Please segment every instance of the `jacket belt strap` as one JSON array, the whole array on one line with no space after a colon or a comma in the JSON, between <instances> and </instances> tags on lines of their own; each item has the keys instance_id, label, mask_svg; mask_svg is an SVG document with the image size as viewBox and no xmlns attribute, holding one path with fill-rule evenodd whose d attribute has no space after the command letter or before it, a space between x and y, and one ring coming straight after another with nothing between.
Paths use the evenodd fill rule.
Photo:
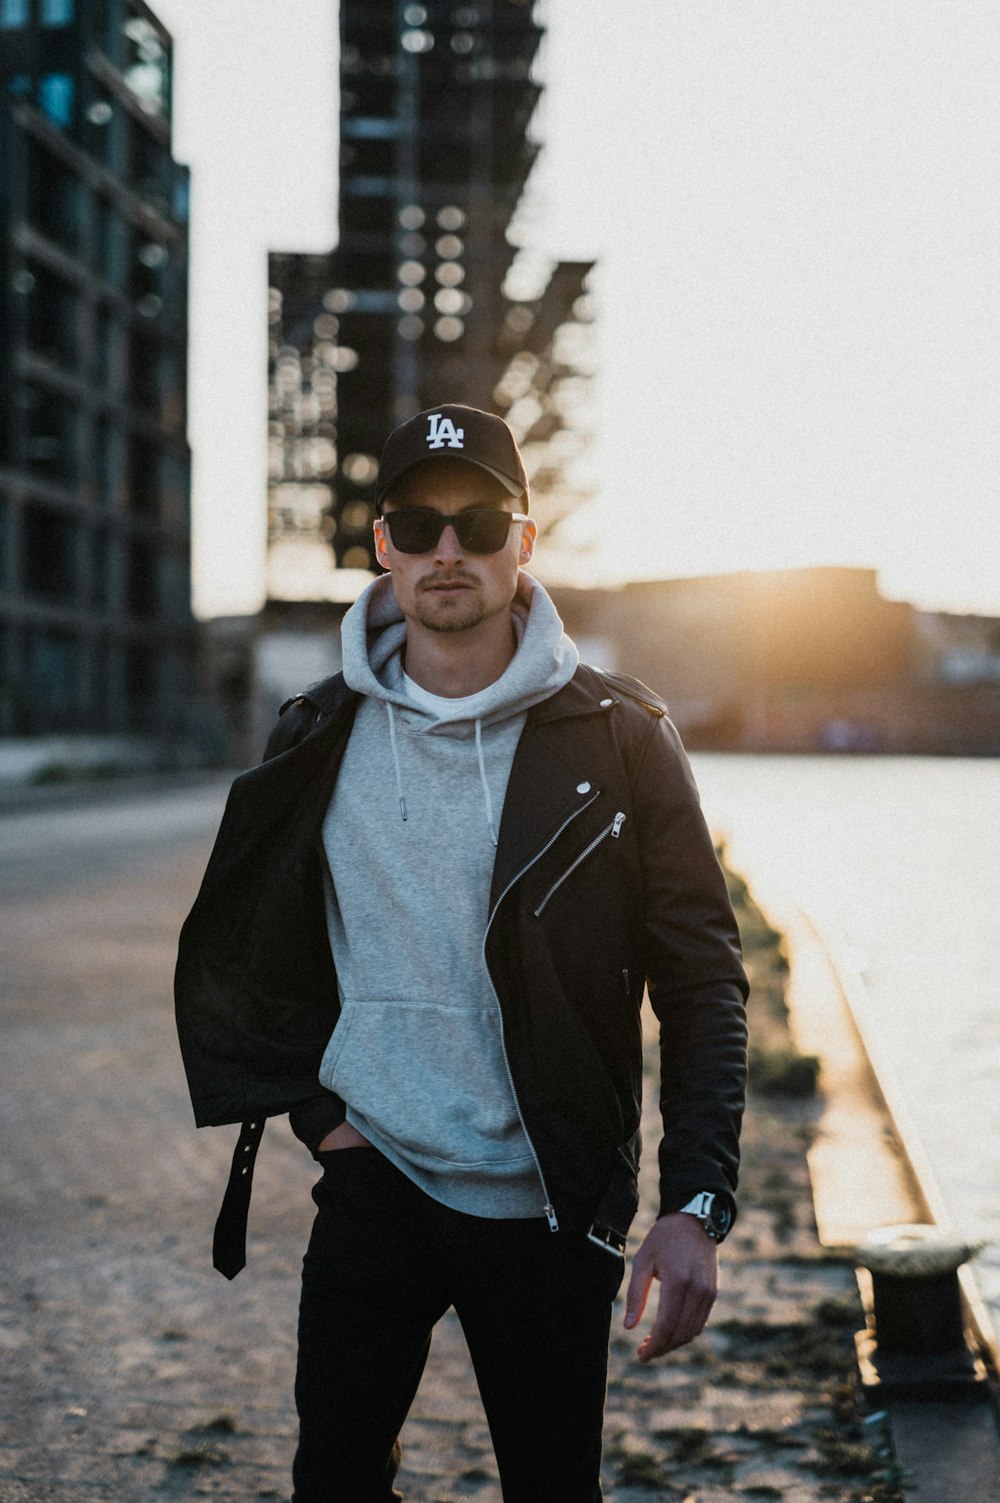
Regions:
<instances>
[{"instance_id":1,"label":"jacket belt strap","mask_svg":"<svg viewBox=\"0 0 1000 1503\"><path fill-rule=\"evenodd\" d=\"M246 1236L254 1166L266 1119L262 1115L259 1120L243 1123L233 1156L227 1187L215 1226L213 1244L213 1266L228 1279L233 1280L246 1264Z\"/></svg>"},{"instance_id":2,"label":"jacket belt strap","mask_svg":"<svg viewBox=\"0 0 1000 1503\"><path fill-rule=\"evenodd\" d=\"M593 1242L607 1252L617 1257L624 1257L627 1243L626 1236L608 1226L595 1221L587 1234L588 1240Z\"/></svg>"}]
</instances>

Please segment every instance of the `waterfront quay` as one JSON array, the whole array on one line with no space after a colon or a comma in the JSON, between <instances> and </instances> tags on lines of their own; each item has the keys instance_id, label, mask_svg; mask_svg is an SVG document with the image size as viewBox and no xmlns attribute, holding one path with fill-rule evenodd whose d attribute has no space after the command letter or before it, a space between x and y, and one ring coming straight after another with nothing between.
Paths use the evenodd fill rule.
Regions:
<instances>
[{"instance_id":1,"label":"waterfront quay","mask_svg":"<svg viewBox=\"0 0 1000 1503\"><path fill-rule=\"evenodd\" d=\"M309 1225L314 1165L281 1120L269 1125L258 1165L247 1270L229 1284L210 1268L211 1231L236 1130L194 1131L174 1034L170 990L177 931L197 889L225 794L215 783L58 802L0 816L0 872L4 1070L0 1196L5 1252L0 1268L0 1503L133 1503L161 1498L287 1499L295 1428L292 1394L298 1273ZM856 1404L853 1334L862 1320L852 1264L819 1245L805 1157L812 1103L758 1094L748 1114L742 1215L722 1254L722 1291L711 1326L702 1339L657 1365L641 1368L634 1359L635 1340L616 1317L606 1433L605 1498L612 1503L780 1498L789 1503L892 1503L903 1496L884 1426ZM460 1329L450 1316L439 1326L421 1391L405 1430L401 1485L411 1503L500 1502L491 1449ZM750 963L767 1036L780 1043L782 982L768 926L748 920ZM655 1154L646 1149L639 1236L651 1220ZM655 1138L655 1092L649 1091L647 1127Z\"/></svg>"}]
</instances>

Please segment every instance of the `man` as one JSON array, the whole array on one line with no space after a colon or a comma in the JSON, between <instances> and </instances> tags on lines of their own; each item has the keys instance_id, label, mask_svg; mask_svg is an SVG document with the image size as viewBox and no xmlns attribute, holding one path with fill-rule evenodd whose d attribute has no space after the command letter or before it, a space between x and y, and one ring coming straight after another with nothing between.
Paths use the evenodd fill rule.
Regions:
<instances>
[{"instance_id":1,"label":"man","mask_svg":"<svg viewBox=\"0 0 1000 1503\"><path fill-rule=\"evenodd\" d=\"M389 435L376 482L375 550L386 574L370 585L343 621L344 671L287 703L260 767L237 779L202 890L182 935L177 984L179 1031L199 1124L244 1121L216 1239L216 1264L231 1277L240 1268L251 1167L265 1116L285 1111L324 1169L303 1276L296 1389L301 1431L294 1469L295 1503L381 1503L397 1497L398 1435L420 1378L435 1322L454 1305L468 1340L507 1503L592 1503L597 1500L611 1305L623 1277L625 1237L637 1204L641 1070L639 1007L647 981L662 1039L661 1213L634 1258L624 1324L639 1323L653 1279L661 1285L655 1318L637 1353L645 1362L696 1337L716 1296L716 1246L733 1219L744 1074L746 985L731 908L684 754L660 702L636 682L583 667L546 592L525 573L536 538L522 458L506 423L477 409L447 404L416 416Z\"/></svg>"}]
</instances>

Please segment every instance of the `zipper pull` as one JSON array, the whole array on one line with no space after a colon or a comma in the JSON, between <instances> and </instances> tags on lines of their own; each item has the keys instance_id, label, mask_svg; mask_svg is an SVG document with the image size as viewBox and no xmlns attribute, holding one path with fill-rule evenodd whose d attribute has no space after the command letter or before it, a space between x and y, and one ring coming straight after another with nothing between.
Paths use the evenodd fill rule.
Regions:
<instances>
[{"instance_id":1,"label":"zipper pull","mask_svg":"<svg viewBox=\"0 0 1000 1503\"><path fill-rule=\"evenodd\" d=\"M558 1223L554 1207L550 1204L544 1205L544 1213L547 1219L551 1231L554 1232L558 1231Z\"/></svg>"},{"instance_id":2,"label":"zipper pull","mask_svg":"<svg viewBox=\"0 0 1000 1503\"><path fill-rule=\"evenodd\" d=\"M621 829L626 817L624 812L619 811L615 816L611 832L612 838L619 838Z\"/></svg>"}]
</instances>

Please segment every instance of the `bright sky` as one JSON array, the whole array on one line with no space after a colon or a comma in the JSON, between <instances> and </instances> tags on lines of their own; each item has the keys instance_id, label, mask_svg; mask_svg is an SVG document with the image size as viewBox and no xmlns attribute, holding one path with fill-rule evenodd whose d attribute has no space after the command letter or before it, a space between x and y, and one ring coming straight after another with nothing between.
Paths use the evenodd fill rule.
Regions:
<instances>
[{"instance_id":1,"label":"bright sky","mask_svg":"<svg viewBox=\"0 0 1000 1503\"><path fill-rule=\"evenodd\" d=\"M997 417L1000 410L1000 13L995 1L745 0L546 0L545 99L535 127L545 146L524 217L537 244L555 257L598 257L597 502L566 525L566 541L588 546L590 576L605 580L824 563L877 566L884 593L929 607L1000 614ZM326 250L335 236L336 10L335 0L283 0L280 26L269 0L153 0L176 40L175 151L193 170L191 438L195 451L195 600L200 615L254 610L263 582L266 248Z\"/></svg>"}]
</instances>

